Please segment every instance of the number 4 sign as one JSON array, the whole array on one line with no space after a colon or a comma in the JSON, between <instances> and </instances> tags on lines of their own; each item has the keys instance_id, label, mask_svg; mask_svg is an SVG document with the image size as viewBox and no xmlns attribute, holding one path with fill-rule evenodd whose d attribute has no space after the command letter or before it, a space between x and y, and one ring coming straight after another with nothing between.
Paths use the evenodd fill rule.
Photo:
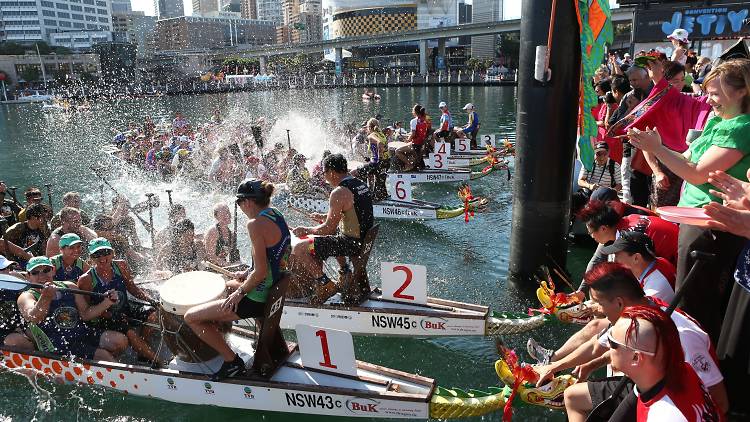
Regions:
<instances>
[{"instance_id":1,"label":"number 4 sign","mask_svg":"<svg viewBox=\"0 0 750 422\"><path fill-rule=\"evenodd\" d=\"M295 327L302 363L306 367L355 376L357 375L355 358L352 337L349 332L299 324Z\"/></svg>"},{"instance_id":2,"label":"number 4 sign","mask_svg":"<svg viewBox=\"0 0 750 422\"><path fill-rule=\"evenodd\" d=\"M381 262L381 274L383 298L401 302L412 303L426 304L427 300L426 275L426 267L419 265L394 263L390 262Z\"/></svg>"},{"instance_id":3,"label":"number 4 sign","mask_svg":"<svg viewBox=\"0 0 750 422\"><path fill-rule=\"evenodd\" d=\"M435 142L434 147L435 154L442 154L448 157L450 157L451 153L451 144L446 142Z\"/></svg>"}]
</instances>

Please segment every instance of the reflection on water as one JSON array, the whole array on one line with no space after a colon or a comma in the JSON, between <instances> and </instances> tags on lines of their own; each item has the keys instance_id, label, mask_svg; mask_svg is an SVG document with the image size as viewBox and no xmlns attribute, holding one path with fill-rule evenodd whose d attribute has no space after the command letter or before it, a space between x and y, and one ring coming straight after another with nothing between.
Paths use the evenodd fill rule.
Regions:
<instances>
[{"instance_id":1,"label":"reflection on water","mask_svg":"<svg viewBox=\"0 0 750 422\"><path fill-rule=\"evenodd\" d=\"M164 227L167 217L167 189L171 189L174 200L185 205L198 233L206 230L212 223L211 207L217 202L232 203L231 195L182 182L166 183L154 180L138 171L124 171L99 150L129 121L141 122L149 114L157 121L171 121L175 111L182 111L192 124L206 122L216 107L229 120L250 122L263 115L279 119L265 145L287 141L287 128L294 147L312 158L307 163L314 164L324 149L340 149L339 134L325 132L322 122L336 119L338 123L359 123L379 113L388 125L399 119L408 127L411 105L422 102L436 119L439 115L437 104L444 100L453 108L455 124L464 124L467 116L459 110L470 101L478 107L483 132L506 133L515 131L515 87L430 87L426 88L393 88L380 90L381 102L362 102L358 89L242 93L118 100L94 104L91 112L68 115L41 112L38 105L0 106L0 179L17 186L52 184L58 210L60 195L69 190L81 191L85 209L92 213L101 210L100 180L89 168L90 164L105 163L111 168L106 174L109 181L133 203L144 201L146 193L155 193L161 197L161 206L153 211L156 228ZM500 173L472 182L473 193L491 198L488 208L466 224L461 218L421 223L384 221L369 265L374 285L378 285L377 263L384 260L428 265L428 294L456 300L489 305L492 309L521 311L529 305L505 289L511 217L511 183ZM55 385L43 380L44 390L55 390L49 398L19 377L3 374L0 401L0 415L20 420L103 420L122 421L143 420L174 421L260 417L257 413L188 406ZM412 339L355 337L355 346L358 359L436 378L443 386L484 387L498 384L492 365L496 358L493 340L481 338ZM414 197L429 201L458 204L456 185L415 185ZM517 409L516 420L543 419L562 419L562 415L538 409ZM238 242L244 259L249 256L249 244L241 216ZM300 417L279 413L263 415L265 420L282 421ZM310 224L295 212L285 214L291 225ZM508 338L506 342L522 351L525 338ZM104 199L108 202L114 194L105 188ZM139 226L140 235L148 244L146 231ZM541 334L541 340L552 340L552 333ZM313 416L303 416L304 420L324 420ZM501 415L492 415L486 419L497 420ZM38 405L50 408L38 411Z\"/></svg>"}]
</instances>

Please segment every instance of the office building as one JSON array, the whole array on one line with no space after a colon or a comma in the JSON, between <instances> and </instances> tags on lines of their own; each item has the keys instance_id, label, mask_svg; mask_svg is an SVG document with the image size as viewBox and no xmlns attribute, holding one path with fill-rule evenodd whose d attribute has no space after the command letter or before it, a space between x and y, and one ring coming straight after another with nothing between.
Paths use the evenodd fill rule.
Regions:
<instances>
[{"instance_id":1,"label":"office building","mask_svg":"<svg viewBox=\"0 0 750 422\"><path fill-rule=\"evenodd\" d=\"M240 10L242 18L247 19L258 19L257 10L256 0L240 0L240 6L241 10Z\"/></svg>"},{"instance_id":2,"label":"office building","mask_svg":"<svg viewBox=\"0 0 750 422\"><path fill-rule=\"evenodd\" d=\"M271 21L278 25L283 23L282 4L282 0L256 0L257 19L267 21Z\"/></svg>"},{"instance_id":3,"label":"office building","mask_svg":"<svg viewBox=\"0 0 750 422\"><path fill-rule=\"evenodd\" d=\"M156 17L152 16L145 16L143 12L136 11L128 13L113 13L112 17L113 25L113 41L132 44L136 46L136 54L138 58L142 58L153 53L154 35L156 24Z\"/></svg>"},{"instance_id":4,"label":"office building","mask_svg":"<svg viewBox=\"0 0 750 422\"><path fill-rule=\"evenodd\" d=\"M487 22L496 22L502 20L502 13L503 7L502 0L474 0L472 10L472 23ZM471 56L475 58L486 59L493 59L497 56L496 49L498 41L498 35L494 34L493 35L473 36L471 43Z\"/></svg>"},{"instance_id":5,"label":"office building","mask_svg":"<svg viewBox=\"0 0 750 422\"><path fill-rule=\"evenodd\" d=\"M112 0L112 4L111 8L113 13L128 13L132 12L132 8L130 0Z\"/></svg>"},{"instance_id":6,"label":"office building","mask_svg":"<svg viewBox=\"0 0 750 422\"><path fill-rule=\"evenodd\" d=\"M219 11L219 0L192 0L193 16L204 16L211 12L215 12Z\"/></svg>"},{"instance_id":7,"label":"office building","mask_svg":"<svg viewBox=\"0 0 750 422\"><path fill-rule=\"evenodd\" d=\"M239 44L250 45L259 45L273 44L275 40L275 24L269 21L253 20L236 17L215 16L211 17L183 16L175 18L161 19L156 22L156 49L163 51L196 50L210 50Z\"/></svg>"},{"instance_id":8,"label":"office building","mask_svg":"<svg viewBox=\"0 0 750 422\"><path fill-rule=\"evenodd\" d=\"M111 40L111 0L58 0L54 1L46 0L19 0L17 1L0 1L0 7L2 11L0 18L0 42L8 41L22 43L32 43L38 41L45 41L54 46L62 46L78 49L90 48L93 43Z\"/></svg>"},{"instance_id":9,"label":"office building","mask_svg":"<svg viewBox=\"0 0 750 422\"><path fill-rule=\"evenodd\" d=\"M185 15L184 8L183 0L154 0L154 7L156 16L161 19L166 18L170 18L177 17Z\"/></svg>"}]
</instances>

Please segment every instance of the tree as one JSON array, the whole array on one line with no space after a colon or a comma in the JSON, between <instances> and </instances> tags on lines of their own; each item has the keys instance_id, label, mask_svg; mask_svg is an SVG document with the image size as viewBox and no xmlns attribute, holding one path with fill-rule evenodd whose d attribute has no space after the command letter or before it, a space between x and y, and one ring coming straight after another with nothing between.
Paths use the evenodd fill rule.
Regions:
<instances>
[{"instance_id":1,"label":"tree","mask_svg":"<svg viewBox=\"0 0 750 422\"><path fill-rule=\"evenodd\" d=\"M40 69L34 66L28 66L20 73L20 77L27 82L31 82L39 80L40 74Z\"/></svg>"},{"instance_id":2,"label":"tree","mask_svg":"<svg viewBox=\"0 0 750 422\"><path fill-rule=\"evenodd\" d=\"M11 42L0 43L0 55L24 55L27 48L17 43Z\"/></svg>"}]
</instances>

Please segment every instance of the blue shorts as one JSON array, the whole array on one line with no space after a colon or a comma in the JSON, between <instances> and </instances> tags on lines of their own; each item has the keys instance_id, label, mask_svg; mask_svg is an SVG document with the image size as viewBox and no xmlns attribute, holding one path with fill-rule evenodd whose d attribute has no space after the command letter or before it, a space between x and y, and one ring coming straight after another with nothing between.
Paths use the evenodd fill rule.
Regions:
<instances>
[{"instance_id":1,"label":"blue shorts","mask_svg":"<svg viewBox=\"0 0 750 422\"><path fill-rule=\"evenodd\" d=\"M463 128L462 131L466 134L470 134L474 132L475 132L476 129L474 128Z\"/></svg>"}]
</instances>

